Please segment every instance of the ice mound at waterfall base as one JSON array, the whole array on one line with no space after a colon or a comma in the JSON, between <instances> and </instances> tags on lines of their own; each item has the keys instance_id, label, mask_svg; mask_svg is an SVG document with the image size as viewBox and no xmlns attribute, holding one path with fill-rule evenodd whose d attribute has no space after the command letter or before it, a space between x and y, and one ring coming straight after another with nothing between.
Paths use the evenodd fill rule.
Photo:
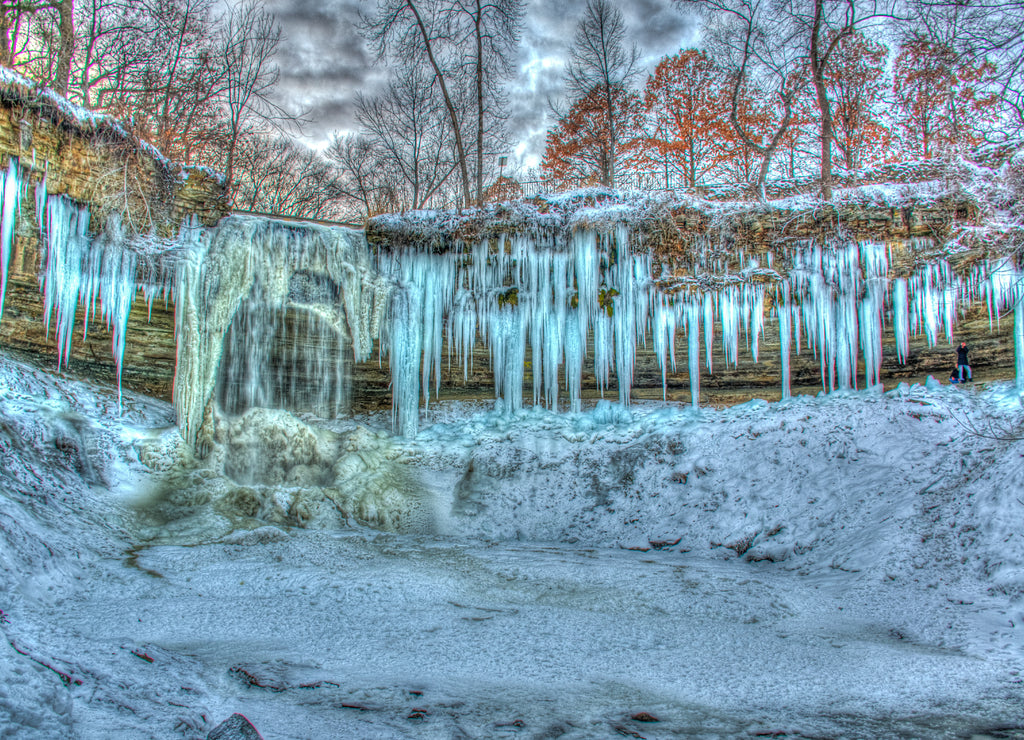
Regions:
<instances>
[{"instance_id":1,"label":"ice mound at waterfall base","mask_svg":"<svg viewBox=\"0 0 1024 740\"><path fill-rule=\"evenodd\" d=\"M724 411L604 404L582 413L556 414L536 408L505 414L437 405L415 440L394 437L374 417L319 425L283 412L255 409L223 422L208 460L192 460L166 405L126 393L120 417L116 395L0 359L0 544L4 658L0 663L0 724L17 737L204 737L219 721L239 710L268 737L510 737L523 734L573 738L786 735L955 738L1019 725L1024 610L1023 449L1019 395L1006 384L968 391L933 385L845 392L772 404L756 401ZM632 717L643 710L661 721L639 724Z\"/></svg>"}]
</instances>

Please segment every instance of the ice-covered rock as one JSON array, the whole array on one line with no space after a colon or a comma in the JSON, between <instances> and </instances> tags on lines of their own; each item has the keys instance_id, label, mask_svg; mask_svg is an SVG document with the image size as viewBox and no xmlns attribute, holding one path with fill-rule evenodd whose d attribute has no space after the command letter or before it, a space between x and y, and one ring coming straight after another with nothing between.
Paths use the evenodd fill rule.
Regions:
<instances>
[{"instance_id":1,"label":"ice-covered rock","mask_svg":"<svg viewBox=\"0 0 1024 740\"><path fill-rule=\"evenodd\" d=\"M262 736L244 715L236 713L215 727L207 736L207 740L262 740Z\"/></svg>"}]
</instances>

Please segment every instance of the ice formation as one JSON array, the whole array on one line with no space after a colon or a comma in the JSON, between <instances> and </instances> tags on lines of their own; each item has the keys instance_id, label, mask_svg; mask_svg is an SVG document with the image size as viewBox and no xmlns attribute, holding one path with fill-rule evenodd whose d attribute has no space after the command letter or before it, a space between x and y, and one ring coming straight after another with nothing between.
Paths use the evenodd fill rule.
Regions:
<instances>
[{"instance_id":1,"label":"ice formation","mask_svg":"<svg viewBox=\"0 0 1024 740\"><path fill-rule=\"evenodd\" d=\"M13 245L17 211L23 190L18 158L11 158L7 171L0 174L0 319L2 321L8 272Z\"/></svg>"},{"instance_id":2,"label":"ice formation","mask_svg":"<svg viewBox=\"0 0 1024 740\"><path fill-rule=\"evenodd\" d=\"M795 243L763 265L743 257L748 268L731 275L716 265L690 278L667 277L622 222L512 233L439 252L427 244L371 252L363 234L354 230L233 215L211 229L187 222L174 243L123 237L118 220L111 218L97 236L89 235L90 211L61 195L47 194L45 181L37 186L36 199L45 249L42 283L47 329L52 323L58 346L58 366L67 363L78 311L85 331L98 312L111 330L119 383L129 311L140 289L150 309L157 296L174 297L177 347L174 400L183 436L195 445L213 403L232 414L254 407L298 407L335 417L347 407L346 364L368 359L375 345L390 364L396 427L406 437L417 433L420 406L438 395L444 365L473 372L473 349L481 342L489 351L498 408L513 413L529 402L552 409L580 410L584 375L591 373L602 396L614 383L620 404L628 405L638 347L650 343L666 389L668 373L676 370L676 337L685 334L692 405L699 406L701 372L713 372L712 347L720 341L726 365L737 365L741 343L757 362L768 316L777 320L780 341L782 397L790 396L790 357L806 346L819 361L822 387L827 390L858 388L861 361L865 386L880 382L883 328L891 325L899 361L906 361L911 334L951 341L958 312L968 303L985 300L993 322L1014 307L1018 381L1024 388L1024 291L1021 273L1010 261L982 262L964 276L939 259L901 277L892 276L890 245L875 242ZM2 264L6 276L11 231L22 184L14 161L3 179ZM530 368L531 389L523 389Z\"/></svg>"},{"instance_id":3,"label":"ice formation","mask_svg":"<svg viewBox=\"0 0 1024 740\"><path fill-rule=\"evenodd\" d=\"M393 277L397 286L387 331L398 429L407 437L417 433L419 396L429 402L432 384L437 393L445 335L449 336L449 350L468 376L471 351L479 335L490 350L496 398L501 408L511 412L522 408L527 349L533 371L533 402L557 410L560 388L564 382L571 410L579 410L584 360L592 348L594 375L602 392L610 386L612 369L617 379L620 402L628 405L636 348L647 337L653 297L650 255L631 253L625 227L606 234L582 228L565 241L553 239L540 243L526 236L515 236L492 243L486 240L466 249L442 253L411 249L380 255L379 270ZM672 321L663 310L660 318Z\"/></svg>"},{"instance_id":4,"label":"ice formation","mask_svg":"<svg viewBox=\"0 0 1024 740\"><path fill-rule=\"evenodd\" d=\"M620 402L628 405L637 345L651 341L665 387L668 368L675 370L676 332L686 333L691 396L694 407L699 403L702 334L706 371L712 372L711 348L716 323L720 326L723 353L729 365L736 366L741 335L756 362L770 295L780 334L783 397L789 397L790 348L800 351L802 335L819 361L824 390L858 388L858 362L864 362L864 384L880 383L883 328L891 322L900 362L906 361L910 336L923 334L932 346L942 337L950 342L959 309L984 295L994 316L1017 301L1019 275L1003 263L982 264L969 276L956 275L944 260L926 265L907 278L890 278L890 247L876 242L795 245L786 257L790 269L783 273L753 265L758 282L740 274L713 289L699 283L674 285L654 280L650 256L633 252L623 226L603 232L579 227L568 239L516 235L443 253L407 248L381 258L380 271L393 276L398 286L388 327L397 426L404 435L416 434L419 400L437 392L445 335L449 354L469 377L472 349L478 336L490 350L497 403L510 412L523 407L524 367L532 366L533 403L557 410L563 386L570 410L579 410L585 358L602 393L611 386L613 369ZM1018 359L1024 350L1018 331Z\"/></svg>"},{"instance_id":5,"label":"ice formation","mask_svg":"<svg viewBox=\"0 0 1024 740\"><path fill-rule=\"evenodd\" d=\"M138 290L142 290L150 307L156 294L170 295L172 284L166 266L176 255L174 245L151 235L129 236L125 234L119 214L111 214L98 234L90 234L90 210L63 195L47 193L45 180L36 186L36 206L44 254L40 281L43 294L44 318L47 334L53 328L57 346L58 368L66 365L70 356L77 315L81 312L83 338L87 336L90 322L97 319L97 311L111 334L117 386L120 399L122 371L129 315Z\"/></svg>"},{"instance_id":6,"label":"ice formation","mask_svg":"<svg viewBox=\"0 0 1024 740\"><path fill-rule=\"evenodd\" d=\"M183 436L195 444L222 370L222 360L228 346L222 402L239 410L268 401L275 372L280 378L307 377L313 395L304 399L321 413L337 412L345 398L338 374L339 357L318 357L297 348L283 357L284 366L274 367L270 357L279 338L296 328L287 324L286 311L300 311L303 339L321 347L339 338L351 345L352 361L367 360L380 330L390 287L372 271L369 252L362 234L353 230L232 215L210 230L192 225L182 231L183 256L178 263L175 294L178 355L174 386L174 402Z\"/></svg>"}]
</instances>

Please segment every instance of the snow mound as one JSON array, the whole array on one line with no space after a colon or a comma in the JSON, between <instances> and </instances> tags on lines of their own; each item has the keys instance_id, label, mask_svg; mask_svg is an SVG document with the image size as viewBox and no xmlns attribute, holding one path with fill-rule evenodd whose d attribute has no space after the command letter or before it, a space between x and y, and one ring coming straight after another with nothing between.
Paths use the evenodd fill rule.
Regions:
<instances>
[{"instance_id":1,"label":"snow mound","mask_svg":"<svg viewBox=\"0 0 1024 740\"><path fill-rule=\"evenodd\" d=\"M493 413L423 429L410 457L426 486L448 505L443 531L462 538L546 540L602 546L703 552L715 557L786 563L796 569L908 572L930 559L963 575L962 560L972 575L1017 598L1024 583L1024 539L1014 533L1024 524L1024 507L1018 494L1024 484L1024 438L1017 392L1001 387L982 393L967 393L940 386L901 388L880 396L879 389L800 398L777 404L755 401L723 411L688 412L664 407L603 405L591 413L557 415L536 409L511 416ZM996 424L1019 432L994 440L970 431L964 424Z\"/></svg>"},{"instance_id":2,"label":"snow mound","mask_svg":"<svg viewBox=\"0 0 1024 740\"><path fill-rule=\"evenodd\" d=\"M335 530L353 524L400 532L426 532L434 530L434 515L408 470L402 452L389 434L350 423L341 432L316 427L286 411L256 408L240 416L220 420L217 439L207 459L198 462L176 434L170 431L153 439L135 441L141 460L151 468L155 478L148 493L137 501L137 508L145 524L141 534L147 541L189 542L208 541L228 536L236 528L247 530L271 525Z\"/></svg>"}]
</instances>

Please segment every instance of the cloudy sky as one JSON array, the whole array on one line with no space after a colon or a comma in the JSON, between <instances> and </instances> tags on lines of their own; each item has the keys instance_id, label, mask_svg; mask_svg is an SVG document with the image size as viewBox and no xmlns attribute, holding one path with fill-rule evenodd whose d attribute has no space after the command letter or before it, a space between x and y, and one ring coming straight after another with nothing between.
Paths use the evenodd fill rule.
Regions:
<instances>
[{"instance_id":1,"label":"cloudy sky","mask_svg":"<svg viewBox=\"0 0 1024 740\"><path fill-rule=\"evenodd\" d=\"M268 0L267 6L280 23L285 37L278 58L281 70L280 95L291 108L307 110L311 122L305 129L305 141L314 146L324 145L333 131L354 131L354 100L357 93L377 90L387 75L386 68L377 64L357 32L359 8L373 9L373 0ZM587 0L528 0L517 75L513 81L510 98L510 128L516 145L512 153L528 166L533 166L543 149L548 98L556 100L562 95L563 61ZM671 0L619 0L616 4L623 13L627 29L636 42L649 69L664 55L694 42L694 21L672 6Z\"/></svg>"}]
</instances>

